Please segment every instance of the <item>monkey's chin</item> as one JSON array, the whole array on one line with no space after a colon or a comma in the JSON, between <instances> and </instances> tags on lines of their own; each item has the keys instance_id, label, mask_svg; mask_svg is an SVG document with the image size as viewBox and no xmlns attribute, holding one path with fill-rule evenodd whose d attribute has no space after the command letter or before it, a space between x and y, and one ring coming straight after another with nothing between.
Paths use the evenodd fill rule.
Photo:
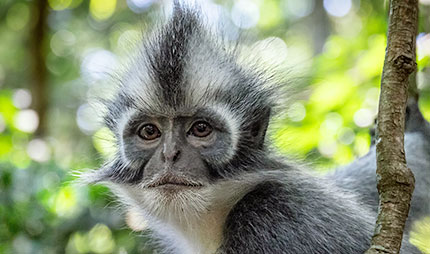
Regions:
<instances>
[{"instance_id":1,"label":"monkey's chin","mask_svg":"<svg viewBox=\"0 0 430 254\"><path fill-rule=\"evenodd\" d=\"M201 189L204 186L198 185L192 185L173 183L167 183L153 187L150 188L161 192L174 193L185 191L189 191Z\"/></svg>"},{"instance_id":2,"label":"monkey's chin","mask_svg":"<svg viewBox=\"0 0 430 254\"><path fill-rule=\"evenodd\" d=\"M142 210L149 215L164 221L187 221L190 215L195 217L208 211L211 201L210 203L211 198L208 192L208 188L203 186L193 187L175 184L164 184L154 187L141 189L135 192L131 193L135 203L139 205Z\"/></svg>"}]
</instances>

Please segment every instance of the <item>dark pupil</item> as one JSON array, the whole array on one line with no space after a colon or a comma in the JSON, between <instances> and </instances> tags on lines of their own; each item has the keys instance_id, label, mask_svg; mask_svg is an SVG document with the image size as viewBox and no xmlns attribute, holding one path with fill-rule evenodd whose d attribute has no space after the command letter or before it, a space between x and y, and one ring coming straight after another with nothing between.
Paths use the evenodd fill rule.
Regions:
<instances>
[{"instance_id":1,"label":"dark pupil","mask_svg":"<svg viewBox=\"0 0 430 254\"><path fill-rule=\"evenodd\" d=\"M209 135L211 133L212 129L210 125L204 122L198 122L194 124L191 131L194 136L201 137L205 137Z\"/></svg>"},{"instance_id":2,"label":"dark pupil","mask_svg":"<svg viewBox=\"0 0 430 254\"><path fill-rule=\"evenodd\" d=\"M149 124L147 125L142 127L139 134L140 137L146 140L153 140L159 137L160 135L160 133L157 127L151 124Z\"/></svg>"},{"instance_id":3,"label":"dark pupil","mask_svg":"<svg viewBox=\"0 0 430 254\"><path fill-rule=\"evenodd\" d=\"M196 131L199 132L205 132L207 128L207 125L203 123L200 123L196 125Z\"/></svg>"},{"instance_id":4,"label":"dark pupil","mask_svg":"<svg viewBox=\"0 0 430 254\"><path fill-rule=\"evenodd\" d=\"M145 129L146 134L149 136L151 136L155 134L155 132L156 132L154 127L152 126L146 126Z\"/></svg>"}]
</instances>

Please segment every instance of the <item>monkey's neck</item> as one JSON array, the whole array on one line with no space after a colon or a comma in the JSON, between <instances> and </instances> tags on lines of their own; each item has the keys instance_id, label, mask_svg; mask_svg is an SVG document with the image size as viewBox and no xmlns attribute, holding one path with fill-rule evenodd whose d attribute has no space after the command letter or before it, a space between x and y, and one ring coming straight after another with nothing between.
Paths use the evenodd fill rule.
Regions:
<instances>
[{"instance_id":1,"label":"monkey's neck","mask_svg":"<svg viewBox=\"0 0 430 254\"><path fill-rule=\"evenodd\" d=\"M218 207L218 208L210 211L197 217L184 220L170 219L159 221L149 226L162 241L162 245L167 249L174 250L175 253L192 254L203 254L216 253L216 250L220 247L222 240L223 226L227 216L231 209L231 207Z\"/></svg>"}]
</instances>

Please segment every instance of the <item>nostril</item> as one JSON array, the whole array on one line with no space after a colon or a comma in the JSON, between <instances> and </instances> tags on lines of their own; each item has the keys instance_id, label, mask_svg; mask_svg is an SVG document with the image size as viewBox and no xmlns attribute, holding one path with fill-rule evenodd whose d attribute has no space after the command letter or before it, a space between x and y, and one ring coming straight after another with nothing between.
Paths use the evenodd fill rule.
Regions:
<instances>
[{"instance_id":1,"label":"nostril","mask_svg":"<svg viewBox=\"0 0 430 254\"><path fill-rule=\"evenodd\" d=\"M180 151L177 151L173 158L173 162L177 161L178 160L180 155Z\"/></svg>"},{"instance_id":2,"label":"nostril","mask_svg":"<svg viewBox=\"0 0 430 254\"><path fill-rule=\"evenodd\" d=\"M161 154L161 160L163 163L168 162L177 162L175 161L179 160L181 153L178 149L177 151L164 152L164 150Z\"/></svg>"}]
</instances>

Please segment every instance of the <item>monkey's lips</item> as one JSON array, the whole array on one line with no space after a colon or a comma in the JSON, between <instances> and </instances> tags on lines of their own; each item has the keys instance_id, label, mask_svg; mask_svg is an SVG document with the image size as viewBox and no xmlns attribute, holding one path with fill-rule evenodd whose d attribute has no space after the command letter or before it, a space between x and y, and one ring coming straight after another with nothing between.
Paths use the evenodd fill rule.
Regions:
<instances>
[{"instance_id":1,"label":"monkey's lips","mask_svg":"<svg viewBox=\"0 0 430 254\"><path fill-rule=\"evenodd\" d=\"M146 186L148 188L163 188L174 189L193 188L199 188L203 186L203 184L188 178L187 177L179 176L171 174L165 174L149 182Z\"/></svg>"}]
</instances>

